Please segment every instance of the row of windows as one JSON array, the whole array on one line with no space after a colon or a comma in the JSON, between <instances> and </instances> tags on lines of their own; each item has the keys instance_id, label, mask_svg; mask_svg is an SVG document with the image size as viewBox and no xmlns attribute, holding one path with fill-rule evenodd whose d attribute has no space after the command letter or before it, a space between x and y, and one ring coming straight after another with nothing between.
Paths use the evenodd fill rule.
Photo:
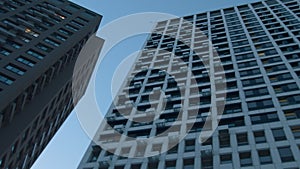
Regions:
<instances>
[{"instance_id":1,"label":"row of windows","mask_svg":"<svg viewBox=\"0 0 300 169\"><path fill-rule=\"evenodd\" d=\"M22 6L26 5L24 4L29 4L33 1L29 0L9 0L7 1L2 4L1 3L2 7L0 9L0 13L5 13L9 11L12 11L17 9L17 7Z\"/></svg>"},{"instance_id":2,"label":"row of windows","mask_svg":"<svg viewBox=\"0 0 300 169\"><path fill-rule=\"evenodd\" d=\"M250 115L250 119L252 124L255 125L264 123L275 122L279 121L279 116L278 118L277 112L270 112L266 113ZM240 126L244 126L243 117L239 118L241 119L228 118L224 119L221 120L220 125L228 125L229 127ZM276 129L272 129L275 141L287 140L286 139L284 132L282 128L278 128ZM300 112L295 109L291 109L293 110L285 110L284 112L287 119L288 120L300 118ZM224 132L220 130L219 134L223 136L219 138L220 140L220 147L227 147L224 145L230 146L229 134L224 134ZM193 119L196 118L203 118L202 113L210 111L208 110L210 109L204 110L206 109L200 109L198 114L197 116L197 112L195 115L195 110L187 113L190 119L190 115ZM117 120L115 119L114 121L109 123L112 127L107 126L106 130L111 130L113 126L120 124L124 124L124 127L127 122L122 119ZM191 128L190 133L199 132L201 131L204 124L199 123L195 123L195 125ZM291 129L294 134L296 140L297 139L299 138L299 126L291 126ZM152 121L151 123L136 123L132 122L131 127L144 126L148 125L152 125ZM237 107L236 103L235 105L231 105L229 106L235 110L240 109L239 112L241 112L241 107ZM169 122L171 118L172 120L174 115L170 114L166 120L166 122ZM244 140L243 143L238 143L238 145L241 145L247 142L248 145L248 141ZM175 115L174 122L177 118L181 119L181 117L176 117L179 115ZM257 138L262 142L262 137ZM227 104L225 108L226 109L228 109ZM107 120L111 121L111 117ZM248 138L246 137L244 132L244 138ZM266 142L266 140L264 137L264 142ZM227 141L223 140L227 138ZM238 134L237 137L239 138ZM150 127L152 126L147 126Z\"/></svg>"},{"instance_id":3,"label":"row of windows","mask_svg":"<svg viewBox=\"0 0 300 169\"><path fill-rule=\"evenodd\" d=\"M273 164L272 154L269 148L261 148L257 150L257 152L258 158L261 165L269 164ZM290 146L285 146L281 147L277 147L278 152L281 160L283 162L290 162L295 161L295 159L291 150ZM252 152L248 151L239 151L241 152L238 152L240 167L252 166L253 164L253 156ZM211 168L213 165L213 155L211 151L207 150L205 151L201 151L201 160L202 168L207 168L205 167ZM220 164L229 164L233 163L232 154L230 153L224 153L219 156L220 160ZM102 149L96 146L93 146L93 150L88 161L89 162L93 162L97 161L99 155L100 155L101 150ZM184 158L183 161L183 167L186 169L194 168L194 158ZM176 160L170 160L170 159L165 161L165 168L168 169L172 169L176 167ZM149 159L149 161L148 168L153 162L157 163L153 165L158 165L158 158L153 157L153 159ZM109 167L109 166L104 165L104 163L100 162L100 169L105 169ZM139 164L132 164L131 169L135 168L138 166L140 166L136 169L139 169L141 165ZM110 156L113 154L107 151L107 155ZM115 168L122 168L125 166L117 166ZM173 149L169 150L173 152ZM119 158L123 159L122 157Z\"/></svg>"},{"instance_id":4,"label":"row of windows","mask_svg":"<svg viewBox=\"0 0 300 169\"><path fill-rule=\"evenodd\" d=\"M22 48L21 47L22 45L14 41L10 40L6 40L5 44L11 46L16 49ZM45 42L53 46L57 47L61 44L60 43L53 40L49 38L47 38L43 40L45 41ZM66 37L62 36L57 33L53 33L52 36L57 39L61 41L66 41ZM38 37L39 35L39 34L35 32L28 28L27 29L26 27L25 32L35 37ZM2 47L1 46L0 53L1 54L7 56L12 52L8 50ZM45 47L40 44L36 46L45 51L50 52L50 49L49 49ZM68 31L61 29L59 31L70 36L72 33ZM29 39L28 41L30 41ZM27 41L26 42L27 44Z\"/></svg>"},{"instance_id":5,"label":"row of windows","mask_svg":"<svg viewBox=\"0 0 300 169\"><path fill-rule=\"evenodd\" d=\"M11 50L10 52L9 50L2 47L0 47L0 54L5 56L9 56L11 54Z\"/></svg>"},{"instance_id":6,"label":"row of windows","mask_svg":"<svg viewBox=\"0 0 300 169\"><path fill-rule=\"evenodd\" d=\"M281 93L290 91L294 91L298 89L297 85L295 83L291 83L291 84L274 85L274 89L276 93ZM254 78L243 78L242 81L242 85L245 87L253 86L258 85L265 83L262 77L256 77ZM272 83L292 79L292 76L288 73L279 73L281 74L269 74L269 78ZM196 79L200 78L202 83L198 83L198 86L202 86L206 84L202 82L209 82L208 76L209 75L204 72L206 68L203 68L201 72L201 70L197 70L193 71L194 76ZM246 97L253 97L260 96L268 94L266 88L265 88L257 90L257 89L246 90ZM241 71L241 76L259 75L260 73L259 69L249 69L251 70ZM154 85L159 82L164 83L164 80L166 77L157 78L152 75L148 78L147 84L154 83L156 83L152 85ZM284 65L279 65L271 67L267 67L267 69L270 73L271 71L274 72L281 70L285 70L286 69ZM142 75L141 73L137 79L137 80L132 79L132 85L134 81L135 82L143 83L146 74ZM231 78L231 74L233 75L232 77L235 78L234 73L227 73L226 74L225 73L227 80ZM131 86L133 87L132 90L136 90L136 94L140 92L140 87ZM185 72L175 74L179 77L179 75L183 75L182 78L186 77L184 76ZM191 92L191 95L193 95L194 92ZM252 62L247 62L247 64L248 64ZM280 68L284 67L284 69Z\"/></svg>"},{"instance_id":7,"label":"row of windows","mask_svg":"<svg viewBox=\"0 0 300 169\"><path fill-rule=\"evenodd\" d=\"M8 70L19 75L25 75L23 74L27 71L15 65L10 64L5 67ZM32 67L36 64L36 62L30 59L23 56L19 56L21 57L16 58L16 62L17 61L27 66ZM44 59L45 55L33 49L30 49L25 53L32 57L37 59L40 60ZM45 37L44 42L54 47L56 47L60 46L61 43L52 39L53 38L46 38ZM2 75L1 78L2 79L1 82L7 84L5 85L10 85L16 80L12 78L5 75ZM46 52L50 52L54 49L41 43L40 43L35 46L39 49ZM0 54L5 56L9 56L11 53L11 51L3 47L1 47L0 50ZM52 37L57 39L61 41L65 41L66 39L67 38L63 36L55 32L56 33L51 34Z\"/></svg>"},{"instance_id":8,"label":"row of windows","mask_svg":"<svg viewBox=\"0 0 300 169\"><path fill-rule=\"evenodd\" d=\"M26 52L26 53L31 56L33 56L33 57L38 59L41 60L46 56L42 54L31 49ZM42 48L44 47L41 45L40 46L36 46L39 48L43 50ZM45 47L45 49L49 49L47 48Z\"/></svg>"},{"instance_id":9,"label":"row of windows","mask_svg":"<svg viewBox=\"0 0 300 169\"><path fill-rule=\"evenodd\" d=\"M25 70L17 66L10 64L5 67L5 68L10 71L19 75L24 75L25 71Z\"/></svg>"},{"instance_id":10,"label":"row of windows","mask_svg":"<svg viewBox=\"0 0 300 169\"><path fill-rule=\"evenodd\" d=\"M24 75L26 71L26 70L15 65L9 64L4 68L10 71L19 75ZM27 66L32 67L37 63L33 61L22 56L19 57L15 60ZM16 80L12 78L2 74L1 77L1 82L7 85L10 85ZM30 50L26 53L34 57L39 59L43 59L44 56L39 53L36 52L32 50Z\"/></svg>"},{"instance_id":11,"label":"row of windows","mask_svg":"<svg viewBox=\"0 0 300 169\"><path fill-rule=\"evenodd\" d=\"M13 79L3 74L0 74L0 82L1 82L7 85L11 85L15 80L16 79Z\"/></svg>"},{"instance_id":12,"label":"row of windows","mask_svg":"<svg viewBox=\"0 0 300 169\"><path fill-rule=\"evenodd\" d=\"M47 30L46 28L41 25L41 23L45 25L47 27L55 25L48 20L44 20L43 18L45 18L51 19L51 17L47 16L46 18L43 12L40 12L36 9L30 8L31 12L26 12L24 11L22 16L17 14L11 17L18 22L15 22L9 19L6 19L2 20L2 24L3 22L7 27L0 26L5 30L10 30L10 34L12 34L12 35L17 31L19 31L24 32L30 36L35 37L39 37L40 33L37 31L43 31ZM76 27L82 27L85 25L82 23L86 23L89 21L80 17L78 17L71 21L70 20L70 24L65 25L66 28L71 30L72 31L76 31L80 30ZM24 36L24 35L21 35L17 37L27 43L32 39L25 37ZM15 48L20 48L21 45L14 42L13 44L9 44ZM66 30L59 30L69 36L73 33ZM65 17L61 15L57 14L56 15L57 17L61 19L65 19ZM37 6L40 8L46 9L46 7L39 5ZM66 38L64 38L60 36L56 36L61 40L62 40ZM35 15L41 15L40 17L36 17ZM65 10L59 9L60 11L64 11ZM24 18L25 15L28 18ZM52 12L48 12L51 13L52 15ZM15 31L13 31L14 28ZM6 33L5 36L7 35Z\"/></svg>"},{"instance_id":13,"label":"row of windows","mask_svg":"<svg viewBox=\"0 0 300 169\"><path fill-rule=\"evenodd\" d=\"M278 56L270 56L276 54L277 54L275 50L268 50L266 51L259 51L258 53L262 60L263 64L267 65L266 66L265 68L268 73L270 73L280 71L286 69L285 65L281 64L282 65L277 65L267 66L272 64L274 64L273 63L282 61L280 57ZM253 53L248 53L246 54L236 55L236 59L238 60L238 67L239 69L243 69L255 66L257 66L257 63L254 57ZM223 67L225 71L229 70L233 70L233 66L229 64L232 64L230 55L225 57L221 57L221 62L223 63ZM163 66L161 65L167 66L168 62L163 55L161 57L157 57L158 61L154 62L154 66ZM149 59L150 57L146 58L142 58L141 60L142 62L136 65L136 69L140 69L142 67L150 64L151 59ZM258 69L252 69L254 70L241 71L241 76L248 76L248 74L252 74L254 75L260 72L259 71ZM192 69L201 69L205 70L205 67L202 65L199 66L196 64L200 61L193 60ZM186 56L181 57L180 61L189 62L189 53L186 58ZM286 55L290 61L293 58L297 59L297 54L292 54L294 55ZM291 63L291 64L293 68L298 68L300 63L296 62ZM175 69L175 71L179 69L179 66L174 65L172 70ZM247 58L247 61L242 62L242 60L246 60ZM255 72L252 71L257 71Z\"/></svg>"},{"instance_id":14,"label":"row of windows","mask_svg":"<svg viewBox=\"0 0 300 169\"><path fill-rule=\"evenodd\" d=\"M234 8L226 8L228 9L223 9L226 17L228 18L227 21L232 21L236 20L233 18L236 16L236 12ZM252 14L248 5L241 5L243 6L238 6L238 10L239 10L242 16L247 16L248 14ZM220 10L216 11L214 11L210 12L210 19L213 21L221 20L222 18ZM207 13L200 13L202 14L197 14L195 19L197 20L195 21L207 22ZM260 2L256 3L252 3L251 5L256 9L260 8L258 7L263 7L262 3ZM187 16L183 18L186 21L191 22L194 20L194 16L193 15L191 16ZM159 22L157 25L157 27L162 27L167 23L165 22ZM177 19L172 19L174 20L170 20L171 25L172 24L177 23L180 21Z\"/></svg>"}]
</instances>

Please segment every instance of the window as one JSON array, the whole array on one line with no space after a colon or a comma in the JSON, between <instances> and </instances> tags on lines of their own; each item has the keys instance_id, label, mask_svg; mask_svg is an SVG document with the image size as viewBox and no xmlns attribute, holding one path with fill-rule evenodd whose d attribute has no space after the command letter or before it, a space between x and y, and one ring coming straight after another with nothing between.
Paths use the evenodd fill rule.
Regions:
<instances>
[{"instance_id":1,"label":"window","mask_svg":"<svg viewBox=\"0 0 300 169\"><path fill-rule=\"evenodd\" d=\"M238 116L240 117L225 118L221 119L219 124L221 125L219 126L224 125L228 125L228 127L234 127L243 126L245 125L244 118L243 116Z\"/></svg>"},{"instance_id":2,"label":"window","mask_svg":"<svg viewBox=\"0 0 300 169\"><path fill-rule=\"evenodd\" d=\"M280 97L278 99L279 101L281 106L285 106L289 105L298 104L300 103L300 95L292 95L294 96L290 96Z\"/></svg>"},{"instance_id":3,"label":"window","mask_svg":"<svg viewBox=\"0 0 300 169\"><path fill-rule=\"evenodd\" d=\"M20 57L16 59L17 61L26 65L30 67L33 67L35 64L36 63L32 61L23 57Z\"/></svg>"},{"instance_id":4,"label":"window","mask_svg":"<svg viewBox=\"0 0 300 169\"><path fill-rule=\"evenodd\" d=\"M14 65L10 64L5 67L5 68L10 71L19 75L24 75L25 71L25 70L18 67Z\"/></svg>"},{"instance_id":5,"label":"window","mask_svg":"<svg viewBox=\"0 0 300 169\"><path fill-rule=\"evenodd\" d=\"M242 82L243 86L248 87L246 86L250 86L262 84L264 83L264 81L262 77L258 77L258 78L243 80Z\"/></svg>"},{"instance_id":6,"label":"window","mask_svg":"<svg viewBox=\"0 0 300 169\"><path fill-rule=\"evenodd\" d=\"M232 36L230 37L232 41L240 40L243 39L247 39L247 37L246 36L242 34L243 35L236 36Z\"/></svg>"},{"instance_id":7,"label":"window","mask_svg":"<svg viewBox=\"0 0 300 169\"><path fill-rule=\"evenodd\" d=\"M97 161L98 158L101 152L101 148L98 146L93 146L92 149L93 149L88 160L88 162L93 162Z\"/></svg>"},{"instance_id":8,"label":"window","mask_svg":"<svg viewBox=\"0 0 300 169\"><path fill-rule=\"evenodd\" d=\"M47 46L40 43L37 45L36 46L36 47L46 52L51 52L53 49Z\"/></svg>"},{"instance_id":9,"label":"window","mask_svg":"<svg viewBox=\"0 0 300 169\"><path fill-rule=\"evenodd\" d=\"M287 140L286 139L286 138L284 130L282 128L278 128L276 129L272 129L272 131L275 141Z\"/></svg>"},{"instance_id":10,"label":"window","mask_svg":"<svg viewBox=\"0 0 300 169\"><path fill-rule=\"evenodd\" d=\"M174 160L170 161L166 161L165 164L165 168L168 169L176 169L176 161Z\"/></svg>"},{"instance_id":11,"label":"window","mask_svg":"<svg viewBox=\"0 0 300 169\"><path fill-rule=\"evenodd\" d=\"M252 41L255 43L264 42L269 40L270 39L266 36L263 37L255 38L254 37ZM255 29L256 30L258 29L256 28L252 28L253 31ZM260 28L258 30L262 30Z\"/></svg>"},{"instance_id":12,"label":"window","mask_svg":"<svg viewBox=\"0 0 300 169\"><path fill-rule=\"evenodd\" d=\"M249 44L248 40L242 40L244 41L237 42L233 42L232 45L234 47L245 45L248 45ZM237 28L239 29L242 28L238 26ZM235 28L236 26L232 27L230 28ZM230 29L229 27L228 29Z\"/></svg>"},{"instance_id":13,"label":"window","mask_svg":"<svg viewBox=\"0 0 300 169\"><path fill-rule=\"evenodd\" d=\"M8 50L1 47L0 48L0 54L4 55L5 56L9 56L11 53L12 52Z\"/></svg>"},{"instance_id":14,"label":"window","mask_svg":"<svg viewBox=\"0 0 300 169\"><path fill-rule=\"evenodd\" d=\"M248 47L243 47L235 48L234 51L236 53L242 52L246 52L251 50L251 48L247 46ZM236 33L240 33L242 32L238 32Z\"/></svg>"},{"instance_id":15,"label":"window","mask_svg":"<svg viewBox=\"0 0 300 169\"><path fill-rule=\"evenodd\" d=\"M64 29L63 30L62 28L58 30L59 32L69 36L71 36L73 33Z\"/></svg>"},{"instance_id":16,"label":"window","mask_svg":"<svg viewBox=\"0 0 300 169\"><path fill-rule=\"evenodd\" d=\"M285 74L280 74L272 76L269 77L270 81L273 82L283 81L287 80L292 79L292 75L291 77L290 73L283 73Z\"/></svg>"},{"instance_id":17,"label":"window","mask_svg":"<svg viewBox=\"0 0 300 169\"><path fill-rule=\"evenodd\" d=\"M18 35L19 39L26 43L28 43L32 40L24 36L20 35Z\"/></svg>"},{"instance_id":18,"label":"window","mask_svg":"<svg viewBox=\"0 0 300 169\"><path fill-rule=\"evenodd\" d=\"M34 26L37 30L42 31L46 31L47 29L37 24L34 24Z\"/></svg>"},{"instance_id":19,"label":"window","mask_svg":"<svg viewBox=\"0 0 300 169\"><path fill-rule=\"evenodd\" d=\"M228 101L235 100L239 100L240 99L239 94L238 92L230 92L232 93L227 93L227 94L226 100Z\"/></svg>"},{"instance_id":20,"label":"window","mask_svg":"<svg viewBox=\"0 0 300 169\"><path fill-rule=\"evenodd\" d=\"M26 33L30 35L37 38L38 36L39 38L39 33L36 32L28 28L25 29L25 33Z\"/></svg>"},{"instance_id":21,"label":"window","mask_svg":"<svg viewBox=\"0 0 300 169\"><path fill-rule=\"evenodd\" d=\"M265 133L262 129L262 131L255 131L254 133L255 141L257 144L260 143L265 143L266 141Z\"/></svg>"},{"instance_id":22,"label":"window","mask_svg":"<svg viewBox=\"0 0 300 169\"><path fill-rule=\"evenodd\" d=\"M269 108L273 107L273 104L271 99L267 99L265 100L260 100L249 102L248 103L248 109L251 110L255 110Z\"/></svg>"},{"instance_id":23,"label":"window","mask_svg":"<svg viewBox=\"0 0 300 169\"><path fill-rule=\"evenodd\" d=\"M59 33L53 33L52 36L57 39L62 41L66 41L67 38L58 34Z\"/></svg>"},{"instance_id":24,"label":"window","mask_svg":"<svg viewBox=\"0 0 300 169\"><path fill-rule=\"evenodd\" d=\"M52 27L54 24L48 21L43 20L43 22L42 22L45 26L50 27Z\"/></svg>"},{"instance_id":25,"label":"window","mask_svg":"<svg viewBox=\"0 0 300 169\"><path fill-rule=\"evenodd\" d=\"M0 82L1 82L7 85L11 85L13 82L15 80L3 74L0 74Z\"/></svg>"},{"instance_id":26,"label":"window","mask_svg":"<svg viewBox=\"0 0 300 169\"><path fill-rule=\"evenodd\" d=\"M125 169L125 165L116 165L114 169ZM104 169L107 169L109 168L109 166L106 168ZM101 167L100 169L102 169Z\"/></svg>"},{"instance_id":27,"label":"window","mask_svg":"<svg viewBox=\"0 0 300 169\"><path fill-rule=\"evenodd\" d=\"M201 151L201 159L202 167L206 169L207 168L212 168L213 164L213 158L211 150L205 150Z\"/></svg>"},{"instance_id":28,"label":"window","mask_svg":"<svg viewBox=\"0 0 300 169\"><path fill-rule=\"evenodd\" d=\"M152 168L158 168L158 162L149 162L147 166L149 169Z\"/></svg>"},{"instance_id":29,"label":"window","mask_svg":"<svg viewBox=\"0 0 300 169\"><path fill-rule=\"evenodd\" d=\"M288 52L292 52L298 50L299 50L299 49L298 45L294 45L292 46L284 47L280 48L282 52L285 52L283 53Z\"/></svg>"},{"instance_id":30,"label":"window","mask_svg":"<svg viewBox=\"0 0 300 169\"><path fill-rule=\"evenodd\" d=\"M278 65L276 66L270 66L265 68L267 73L278 72L276 71L286 70L286 69L285 65Z\"/></svg>"},{"instance_id":31,"label":"window","mask_svg":"<svg viewBox=\"0 0 300 169\"><path fill-rule=\"evenodd\" d=\"M54 22L56 23L60 23L61 21L62 20L58 18L60 17L55 17L52 15L50 15L48 19L49 19Z\"/></svg>"},{"instance_id":32,"label":"window","mask_svg":"<svg viewBox=\"0 0 300 169\"><path fill-rule=\"evenodd\" d=\"M56 15L59 19L64 20L66 19L66 17L58 13L55 13L55 17Z\"/></svg>"},{"instance_id":33,"label":"window","mask_svg":"<svg viewBox=\"0 0 300 169\"><path fill-rule=\"evenodd\" d=\"M249 68L247 67L257 66L257 62L255 61L250 61L248 62L238 63L238 67L241 69L242 68Z\"/></svg>"},{"instance_id":34,"label":"window","mask_svg":"<svg viewBox=\"0 0 300 169\"><path fill-rule=\"evenodd\" d=\"M293 109L289 110L284 110L284 113L287 119L288 120L300 118L300 110L298 109Z\"/></svg>"},{"instance_id":35,"label":"window","mask_svg":"<svg viewBox=\"0 0 300 169\"><path fill-rule=\"evenodd\" d=\"M13 41L9 40L7 40L6 43L7 44L11 46L16 49L22 48L21 47L21 45Z\"/></svg>"},{"instance_id":36,"label":"window","mask_svg":"<svg viewBox=\"0 0 300 169\"><path fill-rule=\"evenodd\" d=\"M271 50L267 50L258 52L258 55L261 57L273 55L277 54L277 51L274 49L269 49Z\"/></svg>"},{"instance_id":37,"label":"window","mask_svg":"<svg viewBox=\"0 0 300 169\"><path fill-rule=\"evenodd\" d=\"M178 145L175 146L171 148L168 148L170 149L166 152L169 154L177 153L178 151Z\"/></svg>"},{"instance_id":38,"label":"window","mask_svg":"<svg viewBox=\"0 0 300 169\"><path fill-rule=\"evenodd\" d=\"M7 3L5 3L2 5L8 8L8 9L12 11L17 9L16 8L16 7L13 6Z\"/></svg>"},{"instance_id":39,"label":"window","mask_svg":"<svg viewBox=\"0 0 300 169\"><path fill-rule=\"evenodd\" d=\"M297 90L299 89L296 83L289 83L291 84L286 84L274 86L274 89L276 93L288 92Z\"/></svg>"},{"instance_id":40,"label":"window","mask_svg":"<svg viewBox=\"0 0 300 169\"><path fill-rule=\"evenodd\" d=\"M188 158L190 159L184 159L183 162L183 169L194 169L194 159L192 158Z\"/></svg>"},{"instance_id":41,"label":"window","mask_svg":"<svg viewBox=\"0 0 300 169\"><path fill-rule=\"evenodd\" d=\"M252 164L251 152L241 152L243 153L239 153L240 161L241 168L242 167L249 166L253 165Z\"/></svg>"},{"instance_id":42,"label":"window","mask_svg":"<svg viewBox=\"0 0 300 169\"><path fill-rule=\"evenodd\" d=\"M289 162L294 161L294 158L291 150L290 147L279 147L278 149L280 157L282 162Z\"/></svg>"},{"instance_id":43,"label":"window","mask_svg":"<svg viewBox=\"0 0 300 169\"><path fill-rule=\"evenodd\" d=\"M72 20L71 23L79 27L83 27L84 25L82 23Z\"/></svg>"},{"instance_id":44,"label":"window","mask_svg":"<svg viewBox=\"0 0 300 169\"><path fill-rule=\"evenodd\" d=\"M195 150L195 140L186 140L185 143L185 152L190 152Z\"/></svg>"},{"instance_id":45,"label":"window","mask_svg":"<svg viewBox=\"0 0 300 169\"><path fill-rule=\"evenodd\" d=\"M263 150L258 150L258 152L260 163L260 164L264 165L262 164L268 164L272 163L272 158L269 150L267 149Z\"/></svg>"},{"instance_id":46,"label":"window","mask_svg":"<svg viewBox=\"0 0 300 169\"><path fill-rule=\"evenodd\" d=\"M233 30L229 32L231 35L244 34L244 31L242 30ZM240 52L240 50L235 50L235 52Z\"/></svg>"},{"instance_id":47,"label":"window","mask_svg":"<svg viewBox=\"0 0 300 169\"><path fill-rule=\"evenodd\" d=\"M76 20L80 22L88 23L88 20L84 19L80 17L77 17Z\"/></svg>"},{"instance_id":48,"label":"window","mask_svg":"<svg viewBox=\"0 0 300 169\"><path fill-rule=\"evenodd\" d=\"M248 70L244 71L241 71L240 74L241 77L248 76L256 75L260 73L260 71L257 67L257 69Z\"/></svg>"},{"instance_id":49,"label":"window","mask_svg":"<svg viewBox=\"0 0 300 169\"><path fill-rule=\"evenodd\" d=\"M45 42L56 47L60 46L60 43L59 43L48 38L44 39Z\"/></svg>"},{"instance_id":50,"label":"window","mask_svg":"<svg viewBox=\"0 0 300 169\"><path fill-rule=\"evenodd\" d=\"M223 114L229 114L238 113L242 111L241 106L241 104L239 103L235 103L237 104L226 104L224 109Z\"/></svg>"},{"instance_id":51,"label":"window","mask_svg":"<svg viewBox=\"0 0 300 169\"><path fill-rule=\"evenodd\" d=\"M262 88L247 90L245 92L245 96L248 97L254 97L266 95L268 94L268 91L266 87Z\"/></svg>"},{"instance_id":52,"label":"window","mask_svg":"<svg viewBox=\"0 0 300 169\"><path fill-rule=\"evenodd\" d=\"M29 54L29 55L41 60L44 58L44 55L41 54L37 52L32 50L29 50L25 53Z\"/></svg>"},{"instance_id":53,"label":"window","mask_svg":"<svg viewBox=\"0 0 300 169\"><path fill-rule=\"evenodd\" d=\"M247 133L240 133L236 135L237 139L237 142L239 146L243 145L247 145L248 143L248 138Z\"/></svg>"},{"instance_id":54,"label":"window","mask_svg":"<svg viewBox=\"0 0 300 169\"><path fill-rule=\"evenodd\" d=\"M226 147L230 147L230 136L228 130L220 130L219 133L219 142L220 148Z\"/></svg>"},{"instance_id":55,"label":"window","mask_svg":"<svg viewBox=\"0 0 300 169\"><path fill-rule=\"evenodd\" d=\"M77 32L79 29L75 27L68 24L66 25L65 26L65 27L75 32Z\"/></svg>"},{"instance_id":56,"label":"window","mask_svg":"<svg viewBox=\"0 0 300 169\"><path fill-rule=\"evenodd\" d=\"M258 124L272 122L279 121L279 119L277 113L278 112L269 112L271 113L266 113L257 115L253 115L249 116L251 117L251 120L252 124Z\"/></svg>"},{"instance_id":57,"label":"window","mask_svg":"<svg viewBox=\"0 0 300 169\"><path fill-rule=\"evenodd\" d=\"M296 125L298 126L290 126L290 127L295 139L299 139L300 137L300 125Z\"/></svg>"},{"instance_id":58,"label":"window","mask_svg":"<svg viewBox=\"0 0 300 169\"><path fill-rule=\"evenodd\" d=\"M141 164L133 164L132 166L131 164L131 169L140 169L141 168Z\"/></svg>"},{"instance_id":59,"label":"window","mask_svg":"<svg viewBox=\"0 0 300 169\"><path fill-rule=\"evenodd\" d=\"M221 164L225 164L232 163L232 155L230 154L224 154L219 156L221 157L220 158Z\"/></svg>"},{"instance_id":60,"label":"window","mask_svg":"<svg viewBox=\"0 0 300 169\"><path fill-rule=\"evenodd\" d=\"M255 45L255 46L257 50L266 48L273 47L272 43L268 42L267 43Z\"/></svg>"}]
</instances>

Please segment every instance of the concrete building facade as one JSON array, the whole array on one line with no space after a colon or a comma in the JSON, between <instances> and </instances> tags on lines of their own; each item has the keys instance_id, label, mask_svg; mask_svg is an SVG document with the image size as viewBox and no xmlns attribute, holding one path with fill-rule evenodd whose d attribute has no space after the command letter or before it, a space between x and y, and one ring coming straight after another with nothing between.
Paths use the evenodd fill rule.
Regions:
<instances>
[{"instance_id":1,"label":"concrete building facade","mask_svg":"<svg viewBox=\"0 0 300 169\"><path fill-rule=\"evenodd\" d=\"M79 165L78 169L152 169L156 168L175 169L238 169L242 168L253 169L300 169L300 89L300 2L296 0L267 0L258 2L162 21L157 24L129 74L114 103L108 112L98 132ZM218 119L218 125L210 137L199 140L201 133L211 130L214 123L208 123L208 127L204 127L210 116ZM218 72L215 65L221 65L222 71ZM226 83L226 88L222 89L217 85ZM223 97L224 105L218 103ZM187 133L184 138L180 137L182 133ZM160 93L149 98L155 92ZM222 113L218 111L223 108Z\"/></svg>"}]
</instances>

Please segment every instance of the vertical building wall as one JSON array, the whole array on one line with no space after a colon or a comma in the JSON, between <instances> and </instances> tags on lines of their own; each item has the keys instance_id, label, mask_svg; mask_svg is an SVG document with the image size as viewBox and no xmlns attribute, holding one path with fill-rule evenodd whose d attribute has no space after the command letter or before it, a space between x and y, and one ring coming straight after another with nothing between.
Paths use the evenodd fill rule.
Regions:
<instances>
[{"instance_id":1,"label":"vertical building wall","mask_svg":"<svg viewBox=\"0 0 300 169\"><path fill-rule=\"evenodd\" d=\"M220 168L272 168L283 169L300 168L300 113L299 109L300 105L300 47L300 3L296 0L267 0L259 2L187 16L158 23L124 84L122 89L106 116L107 123L103 122L98 133L86 152L78 168L83 169L114 169L193 168L197 169ZM206 139L204 143L199 143L199 136L203 129L204 121L208 115L219 109L211 110L211 98L226 93L226 102L222 116L218 116L220 120L218 127L211 137ZM219 57L225 74L226 79L216 78L219 73L212 70L214 64L221 64L214 59ZM176 145L172 147L167 147L190 125L192 125L186 137ZM138 121L145 113L149 117L156 109L160 113L152 115L158 119L151 121ZM168 141L156 142L148 142L144 140L162 134ZM154 90L163 91L166 96L160 95L155 99L149 100L148 95ZM226 89L217 91L218 84L226 83ZM169 127L177 126L177 131L163 132ZM179 89L185 91L182 95L171 93ZM156 154L161 151L160 155L144 158L145 154ZM168 99L166 110L159 105ZM196 79L196 84L191 84L192 79ZM154 105L154 109L150 109L150 105ZM171 77L165 72L171 72ZM177 113L180 108L183 113ZM215 90L211 87L215 83ZM136 158L127 158L129 155ZM190 119L196 119L193 123ZM135 105L135 110L131 104Z\"/></svg>"},{"instance_id":2,"label":"vertical building wall","mask_svg":"<svg viewBox=\"0 0 300 169\"><path fill-rule=\"evenodd\" d=\"M34 0L6 0L1 2L0 10L1 14L0 23L0 108L0 168L29 168L31 166L72 110L74 106L72 98L72 78L76 60L82 48L90 37L96 32L100 23L101 16L75 4L64 0L44 0L40 1ZM77 101L83 95L100 51L94 51L91 56L86 56L86 60L81 60L81 67L77 67L82 71L76 73L80 76L81 81L78 85ZM101 47L103 40L98 38L97 41ZM84 74L83 78L80 74Z\"/></svg>"}]
</instances>

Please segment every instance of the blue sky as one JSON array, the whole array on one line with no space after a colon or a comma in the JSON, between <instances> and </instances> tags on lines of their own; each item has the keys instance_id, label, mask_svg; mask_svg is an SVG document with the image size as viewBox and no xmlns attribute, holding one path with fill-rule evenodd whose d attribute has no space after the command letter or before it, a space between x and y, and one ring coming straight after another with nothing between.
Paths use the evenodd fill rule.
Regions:
<instances>
[{"instance_id":1,"label":"blue sky","mask_svg":"<svg viewBox=\"0 0 300 169\"><path fill-rule=\"evenodd\" d=\"M182 16L192 14L228 7L258 1L256 0L150 0L118 0L72 0L73 2L92 10L104 16L103 17L100 27L100 29L112 21L121 17L131 14L146 12L158 12L167 13L178 16ZM31 169L76 169L91 140L89 138L82 129L79 123L75 112L72 112L66 121L35 163ZM144 43L146 35L140 35L125 40L116 46L108 53L106 58L97 71L96 78L96 97L101 111L105 112L110 104L111 103L110 88L112 82L111 80L117 65L129 54L140 49Z\"/></svg>"}]
</instances>

